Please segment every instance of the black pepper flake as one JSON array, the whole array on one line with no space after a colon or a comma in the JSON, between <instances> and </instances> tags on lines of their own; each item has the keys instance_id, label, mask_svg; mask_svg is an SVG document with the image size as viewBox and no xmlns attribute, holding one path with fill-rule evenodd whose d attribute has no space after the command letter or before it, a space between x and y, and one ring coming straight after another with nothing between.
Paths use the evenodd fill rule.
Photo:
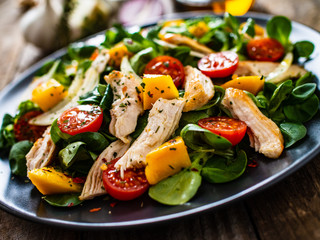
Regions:
<instances>
[{"instance_id":1,"label":"black pepper flake","mask_svg":"<svg viewBox=\"0 0 320 240\"><path fill-rule=\"evenodd\" d=\"M141 85L144 90L145 87L145 83L142 82L140 85Z\"/></svg>"},{"instance_id":2,"label":"black pepper flake","mask_svg":"<svg viewBox=\"0 0 320 240\"><path fill-rule=\"evenodd\" d=\"M160 128L160 126L158 126L155 132L156 134Z\"/></svg>"},{"instance_id":3,"label":"black pepper flake","mask_svg":"<svg viewBox=\"0 0 320 240\"><path fill-rule=\"evenodd\" d=\"M137 88L139 87L135 87L137 93L140 94L142 92Z\"/></svg>"},{"instance_id":4,"label":"black pepper flake","mask_svg":"<svg viewBox=\"0 0 320 240\"><path fill-rule=\"evenodd\" d=\"M174 170L175 169L172 165L168 165L170 168Z\"/></svg>"},{"instance_id":5,"label":"black pepper flake","mask_svg":"<svg viewBox=\"0 0 320 240\"><path fill-rule=\"evenodd\" d=\"M158 110L159 113L162 113L164 111L162 110Z\"/></svg>"},{"instance_id":6,"label":"black pepper flake","mask_svg":"<svg viewBox=\"0 0 320 240\"><path fill-rule=\"evenodd\" d=\"M147 93L150 98L154 97L152 96L154 95L150 93L152 92L148 91Z\"/></svg>"},{"instance_id":7,"label":"black pepper flake","mask_svg":"<svg viewBox=\"0 0 320 240\"><path fill-rule=\"evenodd\" d=\"M164 93L164 90L161 90L161 93Z\"/></svg>"},{"instance_id":8,"label":"black pepper flake","mask_svg":"<svg viewBox=\"0 0 320 240\"><path fill-rule=\"evenodd\" d=\"M175 151L177 149L175 148L169 148L169 150Z\"/></svg>"}]
</instances>

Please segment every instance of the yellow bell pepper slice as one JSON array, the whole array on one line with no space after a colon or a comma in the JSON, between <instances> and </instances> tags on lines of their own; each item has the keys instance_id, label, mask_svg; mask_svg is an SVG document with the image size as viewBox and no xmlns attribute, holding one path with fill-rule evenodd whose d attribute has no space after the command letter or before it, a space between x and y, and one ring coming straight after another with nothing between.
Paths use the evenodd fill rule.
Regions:
<instances>
[{"instance_id":1,"label":"yellow bell pepper slice","mask_svg":"<svg viewBox=\"0 0 320 240\"><path fill-rule=\"evenodd\" d=\"M31 181L40 192L44 195L59 194L66 193L70 193L81 192L82 188L82 184L75 183L73 182L71 177L68 177L63 173L56 170L52 167L42 167L44 168L36 169L32 170L28 172L28 176Z\"/></svg>"},{"instance_id":2,"label":"yellow bell pepper slice","mask_svg":"<svg viewBox=\"0 0 320 240\"><path fill-rule=\"evenodd\" d=\"M51 79L38 85L32 92L32 101L38 105L43 111L47 111L53 107L58 103L67 95L67 91L65 89L63 85L62 85L54 79Z\"/></svg>"},{"instance_id":3,"label":"yellow bell pepper slice","mask_svg":"<svg viewBox=\"0 0 320 240\"><path fill-rule=\"evenodd\" d=\"M263 88L264 84L264 77L260 76L244 76L242 77L238 77L231 80L220 86L226 89L230 87L248 91L249 92L255 95Z\"/></svg>"},{"instance_id":4,"label":"yellow bell pepper slice","mask_svg":"<svg viewBox=\"0 0 320 240\"><path fill-rule=\"evenodd\" d=\"M177 173L183 169L191 166L191 162L188 154L187 149L181 136L171 140L165 143L147 154L146 161L147 165L145 169L145 174L148 181L151 185L153 185L164 179Z\"/></svg>"}]
</instances>

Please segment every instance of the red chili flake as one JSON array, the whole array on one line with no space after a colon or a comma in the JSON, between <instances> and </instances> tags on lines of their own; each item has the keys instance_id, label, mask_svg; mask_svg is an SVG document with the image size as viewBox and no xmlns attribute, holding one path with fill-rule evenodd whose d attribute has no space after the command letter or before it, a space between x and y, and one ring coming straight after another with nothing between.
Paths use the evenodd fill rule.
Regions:
<instances>
[{"instance_id":1,"label":"red chili flake","mask_svg":"<svg viewBox=\"0 0 320 240\"><path fill-rule=\"evenodd\" d=\"M192 168L191 171L198 172L199 170L195 168Z\"/></svg>"},{"instance_id":2,"label":"red chili flake","mask_svg":"<svg viewBox=\"0 0 320 240\"><path fill-rule=\"evenodd\" d=\"M66 206L71 207L75 204L71 202L72 203L70 203Z\"/></svg>"},{"instance_id":3,"label":"red chili flake","mask_svg":"<svg viewBox=\"0 0 320 240\"><path fill-rule=\"evenodd\" d=\"M114 202L110 203L111 208L112 207L115 207L117 203L118 202Z\"/></svg>"},{"instance_id":4,"label":"red chili flake","mask_svg":"<svg viewBox=\"0 0 320 240\"><path fill-rule=\"evenodd\" d=\"M89 212L92 212L90 213L95 212L102 210L100 209L102 208L92 208L94 209L90 209Z\"/></svg>"},{"instance_id":5,"label":"red chili flake","mask_svg":"<svg viewBox=\"0 0 320 240\"><path fill-rule=\"evenodd\" d=\"M258 163L254 160L249 160L249 162L247 166L253 168L257 167L258 165Z\"/></svg>"},{"instance_id":6,"label":"red chili flake","mask_svg":"<svg viewBox=\"0 0 320 240\"><path fill-rule=\"evenodd\" d=\"M86 179L86 177L75 177L75 179L74 177L72 181L75 183L81 183L79 184L85 183Z\"/></svg>"}]
</instances>

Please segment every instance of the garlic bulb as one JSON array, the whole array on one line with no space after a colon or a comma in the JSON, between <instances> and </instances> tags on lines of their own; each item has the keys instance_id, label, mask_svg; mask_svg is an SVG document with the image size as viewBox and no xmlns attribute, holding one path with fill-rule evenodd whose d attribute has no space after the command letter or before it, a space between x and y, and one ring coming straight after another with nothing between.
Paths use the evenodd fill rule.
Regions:
<instances>
[{"instance_id":1,"label":"garlic bulb","mask_svg":"<svg viewBox=\"0 0 320 240\"><path fill-rule=\"evenodd\" d=\"M52 1L46 0L40 4L29 11L21 18L20 26L23 34L26 40L27 41L45 50L50 50L54 49L55 45L56 37L56 33L57 27L60 21L62 10L61 2L56 0Z\"/></svg>"}]
</instances>

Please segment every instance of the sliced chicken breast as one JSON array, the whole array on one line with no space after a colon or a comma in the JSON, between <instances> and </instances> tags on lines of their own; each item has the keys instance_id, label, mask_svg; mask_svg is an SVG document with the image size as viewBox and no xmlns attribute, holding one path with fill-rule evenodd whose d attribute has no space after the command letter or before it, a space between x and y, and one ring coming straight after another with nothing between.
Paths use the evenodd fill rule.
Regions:
<instances>
[{"instance_id":1,"label":"sliced chicken breast","mask_svg":"<svg viewBox=\"0 0 320 240\"><path fill-rule=\"evenodd\" d=\"M51 162L55 154L56 146L52 140L51 137L50 132L51 126L46 129L46 130L43 134L42 138L39 138L34 144L26 156L27 166L27 170L30 171L34 169L38 169L49 165Z\"/></svg>"},{"instance_id":2,"label":"sliced chicken breast","mask_svg":"<svg viewBox=\"0 0 320 240\"><path fill-rule=\"evenodd\" d=\"M122 170L122 171L128 168L145 166L146 156L150 151L156 148L165 142L171 136L178 126L182 113L185 102L183 99L178 99L168 100L160 98L155 103L149 114L148 123L144 130L121 159L116 163L115 167Z\"/></svg>"},{"instance_id":3,"label":"sliced chicken breast","mask_svg":"<svg viewBox=\"0 0 320 240\"><path fill-rule=\"evenodd\" d=\"M109 128L109 132L124 142L129 143L128 136L135 130L137 122L138 116L143 113L143 109L142 102L138 94L138 90L140 86L140 82L132 74L126 75L121 72L117 71L114 71L104 78L111 86L113 90L114 100L112 107L110 111L112 119Z\"/></svg>"},{"instance_id":4,"label":"sliced chicken breast","mask_svg":"<svg viewBox=\"0 0 320 240\"><path fill-rule=\"evenodd\" d=\"M183 110L185 112L191 111L199 108L203 106L208 103L210 99L214 96L214 86L210 78L205 75L200 71L197 69L190 66L187 66L184 68L185 72L185 91L184 98L186 101L186 103Z\"/></svg>"},{"instance_id":5,"label":"sliced chicken breast","mask_svg":"<svg viewBox=\"0 0 320 240\"><path fill-rule=\"evenodd\" d=\"M104 187L102 177L102 172L101 167L104 162L108 162L118 157L120 157L126 152L130 145L130 143L124 143L120 140L117 140L109 145L99 156L91 168L89 172L81 194L79 197L80 200L86 200L91 199L97 196L103 195L107 193Z\"/></svg>"},{"instance_id":6,"label":"sliced chicken breast","mask_svg":"<svg viewBox=\"0 0 320 240\"><path fill-rule=\"evenodd\" d=\"M267 76L276 69L279 65L279 63L273 62L252 61L240 61L236 70L233 74L240 76L251 76L260 75ZM305 74L306 70L303 68L297 65L291 65L283 78L287 79L291 77L299 77Z\"/></svg>"},{"instance_id":7,"label":"sliced chicken breast","mask_svg":"<svg viewBox=\"0 0 320 240\"><path fill-rule=\"evenodd\" d=\"M187 46L196 51L207 54L214 53L214 51L206 46L202 44L201 44L195 40L186 36L179 34L166 33L163 37L162 40L167 42L170 43L178 45L183 45Z\"/></svg>"},{"instance_id":8,"label":"sliced chicken breast","mask_svg":"<svg viewBox=\"0 0 320 240\"><path fill-rule=\"evenodd\" d=\"M276 124L270 119L265 116L258 108L247 94L241 90L233 88L226 88L225 95L222 101L223 106L227 108L232 113L233 117L241 120L245 122L249 128L248 132L250 140L250 146L255 148L255 150L263 154L269 158L278 158L281 154L284 148L284 142L283 137L280 130Z\"/></svg>"}]
</instances>

